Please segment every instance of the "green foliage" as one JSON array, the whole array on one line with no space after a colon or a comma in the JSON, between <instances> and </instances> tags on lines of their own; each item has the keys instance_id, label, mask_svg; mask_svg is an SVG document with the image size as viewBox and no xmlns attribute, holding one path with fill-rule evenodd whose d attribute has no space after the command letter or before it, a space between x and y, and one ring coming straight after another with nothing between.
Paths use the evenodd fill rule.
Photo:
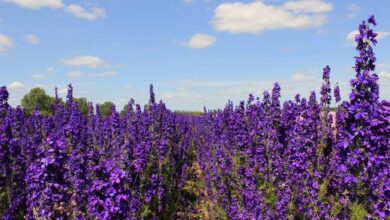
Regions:
<instances>
[{"instance_id":1,"label":"green foliage","mask_svg":"<svg viewBox=\"0 0 390 220\"><path fill-rule=\"evenodd\" d=\"M88 104L87 99L82 97L83 98L74 98L74 102L76 102L78 107L79 111L86 115L88 114Z\"/></svg>"},{"instance_id":2,"label":"green foliage","mask_svg":"<svg viewBox=\"0 0 390 220\"><path fill-rule=\"evenodd\" d=\"M358 202L353 203L355 204L350 205L350 214L351 220L363 220L365 219L367 215L367 211L364 206L363 204L359 204Z\"/></svg>"},{"instance_id":3,"label":"green foliage","mask_svg":"<svg viewBox=\"0 0 390 220\"><path fill-rule=\"evenodd\" d=\"M178 110L174 111L175 113L184 115L199 116L203 115L204 113L200 111L193 111L181 110Z\"/></svg>"},{"instance_id":4,"label":"green foliage","mask_svg":"<svg viewBox=\"0 0 390 220\"><path fill-rule=\"evenodd\" d=\"M4 212L7 206L8 207L9 205L9 195L8 191L5 187L1 187L3 188L0 188L0 217L3 216Z\"/></svg>"},{"instance_id":5,"label":"green foliage","mask_svg":"<svg viewBox=\"0 0 390 220\"><path fill-rule=\"evenodd\" d=\"M214 211L210 217L212 217L209 219L214 219L225 220L229 219L226 212L225 212L223 208L218 205L215 205L213 211L214 209Z\"/></svg>"},{"instance_id":6,"label":"green foliage","mask_svg":"<svg viewBox=\"0 0 390 220\"><path fill-rule=\"evenodd\" d=\"M144 204L142 207L141 212L141 217L149 217L153 214L151 210L149 205Z\"/></svg>"},{"instance_id":7,"label":"green foliage","mask_svg":"<svg viewBox=\"0 0 390 220\"><path fill-rule=\"evenodd\" d=\"M258 179L257 177L257 185L260 190L264 192L264 198L263 196L264 201L267 205L269 207L274 210L275 210L276 205L278 200L276 192L277 192L277 190L275 186L271 183L267 181L265 181L263 177L259 177Z\"/></svg>"},{"instance_id":8,"label":"green foliage","mask_svg":"<svg viewBox=\"0 0 390 220\"><path fill-rule=\"evenodd\" d=\"M318 194L320 201L326 202L324 201L326 201L326 197L328 185L328 183L329 185L328 180L326 180L320 184L319 192Z\"/></svg>"},{"instance_id":9,"label":"green foliage","mask_svg":"<svg viewBox=\"0 0 390 220\"><path fill-rule=\"evenodd\" d=\"M129 106L127 103L120 112L121 115L127 114L125 113L128 112L129 108Z\"/></svg>"},{"instance_id":10,"label":"green foliage","mask_svg":"<svg viewBox=\"0 0 390 220\"><path fill-rule=\"evenodd\" d=\"M109 116L111 113L111 106L113 103L109 101L108 101L104 102L105 103L99 105L100 109L100 112L102 116Z\"/></svg>"},{"instance_id":11,"label":"green foliage","mask_svg":"<svg viewBox=\"0 0 390 220\"><path fill-rule=\"evenodd\" d=\"M35 107L36 106L37 106L41 113L44 114L50 114L50 106L54 104L55 103L55 99L46 94L45 90L41 88L37 87L30 90L30 92L24 96L21 102L22 107L26 110L27 114L31 115Z\"/></svg>"},{"instance_id":12,"label":"green foliage","mask_svg":"<svg viewBox=\"0 0 390 220\"><path fill-rule=\"evenodd\" d=\"M340 214L343 208L343 206L338 202L337 202L332 206L331 211L331 216L334 217L335 217L339 214Z\"/></svg>"}]
</instances>

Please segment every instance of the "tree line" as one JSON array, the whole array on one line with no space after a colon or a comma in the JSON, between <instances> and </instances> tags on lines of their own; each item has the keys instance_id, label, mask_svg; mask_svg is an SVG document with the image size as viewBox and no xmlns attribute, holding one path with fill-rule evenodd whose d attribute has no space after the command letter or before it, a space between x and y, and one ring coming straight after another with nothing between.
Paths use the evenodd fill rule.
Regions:
<instances>
[{"instance_id":1,"label":"tree line","mask_svg":"<svg viewBox=\"0 0 390 220\"><path fill-rule=\"evenodd\" d=\"M51 107L55 105L55 98L47 94L44 89L38 87L31 89L29 93L24 96L21 101L21 105L28 115L31 115L36 107L42 114L49 115L51 114ZM73 98L77 104L79 111L86 115L88 112L88 101L84 96L79 98ZM109 101L107 101L102 104L99 104L100 110L102 116L109 116L111 111L110 108L113 103ZM64 101L60 98L58 98L59 103L65 105Z\"/></svg>"}]
</instances>

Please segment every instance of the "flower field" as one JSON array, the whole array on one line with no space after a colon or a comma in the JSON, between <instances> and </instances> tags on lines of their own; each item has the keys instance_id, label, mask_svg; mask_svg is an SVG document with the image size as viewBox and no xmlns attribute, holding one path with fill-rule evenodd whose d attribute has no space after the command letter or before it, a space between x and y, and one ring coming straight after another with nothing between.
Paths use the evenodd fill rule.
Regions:
<instances>
[{"instance_id":1,"label":"flower field","mask_svg":"<svg viewBox=\"0 0 390 220\"><path fill-rule=\"evenodd\" d=\"M73 98L73 87L69 85L66 103L60 102L56 92L56 101L49 114L43 114L36 108L30 116L20 107L12 108L7 102L9 95L6 87L0 88L0 218L5 219L195 219L387 219L390 215L390 101L379 99L378 77L375 73L375 54L373 50L377 35L371 28L377 24L373 16L359 25L359 34L355 36L357 53L355 65L356 77L350 81L351 89L348 100L341 102L339 86L332 87L330 82L331 68L327 65L323 70L323 81L320 94L313 92L307 98L296 95L295 100L280 102L281 86L276 82L271 92L265 92L261 98L250 95L247 101L242 101L238 105L228 102L223 110L205 110L202 115L185 114L169 110L162 101L157 102L151 85L149 103L142 107L131 98L125 112L119 113L112 104L109 117L101 115L99 105L94 106L90 102L88 114L80 112ZM338 104L334 114L330 109L332 99Z\"/></svg>"}]
</instances>

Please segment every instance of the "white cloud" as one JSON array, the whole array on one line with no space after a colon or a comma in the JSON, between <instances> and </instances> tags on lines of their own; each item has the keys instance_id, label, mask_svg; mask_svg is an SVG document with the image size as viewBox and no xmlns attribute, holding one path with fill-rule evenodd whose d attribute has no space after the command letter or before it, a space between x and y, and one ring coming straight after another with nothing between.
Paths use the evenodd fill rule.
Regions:
<instances>
[{"instance_id":1,"label":"white cloud","mask_svg":"<svg viewBox=\"0 0 390 220\"><path fill-rule=\"evenodd\" d=\"M16 81L15 81L11 83L7 86L9 89L16 90L24 89L25 87L25 85L20 82Z\"/></svg>"},{"instance_id":2,"label":"white cloud","mask_svg":"<svg viewBox=\"0 0 390 220\"><path fill-rule=\"evenodd\" d=\"M8 3L12 3L18 5L18 6L30 9L39 9L44 7L55 8L59 8L63 6L63 4L62 0L0 0L0 1Z\"/></svg>"},{"instance_id":3,"label":"white cloud","mask_svg":"<svg viewBox=\"0 0 390 220\"><path fill-rule=\"evenodd\" d=\"M310 76L302 74L296 74L292 76L291 79L292 82L305 82L312 81L316 79L314 76Z\"/></svg>"},{"instance_id":4,"label":"white cloud","mask_svg":"<svg viewBox=\"0 0 390 220\"><path fill-rule=\"evenodd\" d=\"M44 74L33 74L31 77L35 79L42 79L46 77Z\"/></svg>"},{"instance_id":5,"label":"white cloud","mask_svg":"<svg viewBox=\"0 0 390 220\"><path fill-rule=\"evenodd\" d=\"M49 67L48 66L46 70L48 71L46 72L53 72L55 68L54 66L50 66Z\"/></svg>"},{"instance_id":6,"label":"white cloud","mask_svg":"<svg viewBox=\"0 0 390 220\"><path fill-rule=\"evenodd\" d=\"M30 43L34 45L36 45L40 43L40 41L37 36L36 36L32 34L27 34L29 35L26 35L25 39Z\"/></svg>"},{"instance_id":7,"label":"white cloud","mask_svg":"<svg viewBox=\"0 0 390 220\"><path fill-rule=\"evenodd\" d=\"M378 74L379 78L379 79L386 80L390 80L390 72L383 71Z\"/></svg>"},{"instance_id":8,"label":"white cloud","mask_svg":"<svg viewBox=\"0 0 390 220\"><path fill-rule=\"evenodd\" d=\"M216 42L216 38L208 35L202 34L196 34L191 37L191 39L186 43L185 44L186 46L192 48L204 48L212 45Z\"/></svg>"},{"instance_id":9,"label":"white cloud","mask_svg":"<svg viewBox=\"0 0 390 220\"><path fill-rule=\"evenodd\" d=\"M9 48L13 47L14 45L12 38L6 35L0 33L0 53L3 52L4 52Z\"/></svg>"},{"instance_id":10,"label":"white cloud","mask_svg":"<svg viewBox=\"0 0 390 220\"><path fill-rule=\"evenodd\" d=\"M352 18L356 17L361 10L360 6L357 5L353 3L352 3L348 5L348 10L347 17Z\"/></svg>"},{"instance_id":11,"label":"white cloud","mask_svg":"<svg viewBox=\"0 0 390 220\"><path fill-rule=\"evenodd\" d=\"M298 1L289 1L281 5L268 5L261 1L257 1L250 3L242 3L238 2L234 3L222 3L215 9L212 23L217 31L224 31L232 33L260 33L267 30L286 29L298 29L314 27L319 27L327 22L327 17L325 13L332 10L332 4L319 0L302 0Z\"/></svg>"},{"instance_id":12,"label":"white cloud","mask_svg":"<svg viewBox=\"0 0 390 220\"><path fill-rule=\"evenodd\" d=\"M357 30L353 30L355 31L351 31L350 34L349 32L346 38L347 41L354 42L355 40L355 36L360 32Z\"/></svg>"},{"instance_id":13,"label":"white cloud","mask_svg":"<svg viewBox=\"0 0 390 220\"><path fill-rule=\"evenodd\" d=\"M104 72L92 73L88 74L88 76L93 77L103 78L107 77L111 77L116 75L116 72L111 71L108 71ZM82 72L78 71L71 71L67 73L67 76L71 78L77 78L85 76L86 74Z\"/></svg>"},{"instance_id":14,"label":"white cloud","mask_svg":"<svg viewBox=\"0 0 390 220\"><path fill-rule=\"evenodd\" d=\"M282 8L289 11L293 11L295 13L323 13L330 12L333 8L332 4L330 3L325 2L321 0L302 0L298 1L289 1L283 4Z\"/></svg>"},{"instance_id":15,"label":"white cloud","mask_svg":"<svg viewBox=\"0 0 390 220\"><path fill-rule=\"evenodd\" d=\"M90 74L90 76L94 77L98 77L102 78L107 77L111 77L116 75L116 72L108 71L107 72L95 73Z\"/></svg>"},{"instance_id":16,"label":"white cloud","mask_svg":"<svg viewBox=\"0 0 390 220\"><path fill-rule=\"evenodd\" d=\"M91 9L89 11L85 9L81 6L76 4L71 4L66 7L65 11L74 15L77 17L84 19L91 20L95 20L102 17L105 17L106 13L104 8L99 8L95 7Z\"/></svg>"},{"instance_id":17,"label":"white cloud","mask_svg":"<svg viewBox=\"0 0 390 220\"><path fill-rule=\"evenodd\" d=\"M67 88L62 88L64 89L59 89L58 92L58 94L63 94L61 95L66 94L67 94L68 90Z\"/></svg>"},{"instance_id":18,"label":"white cloud","mask_svg":"<svg viewBox=\"0 0 390 220\"><path fill-rule=\"evenodd\" d=\"M67 76L72 78L76 78L84 76L84 73L77 71L70 71L72 72L68 72L67 75Z\"/></svg>"},{"instance_id":19,"label":"white cloud","mask_svg":"<svg viewBox=\"0 0 390 220\"><path fill-rule=\"evenodd\" d=\"M380 40L390 35L390 32L377 32L378 36L375 38L378 40Z\"/></svg>"},{"instance_id":20,"label":"white cloud","mask_svg":"<svg viewBox=\"0 0 390 220\"><path fill-rule=\"evenodd\" d=\"M353 30L355 31L352 31L346 36L346 40L350 43L354 43L355 41L355 36L360 33L359 32L358 30ZM386 37L390 35L390 32L378 31L380 32L375 32L378 34L376 38L378 40L384 39Z\"/></svg>"},{"instance_id":21,"label":"white cloud","mask_svg":"<svg viewBox=\"0 0 390 220\"><path fill-rule=\"evenodd\" d=\"M100 58L96 56L87 55L85 56L80 56L67 59L63 59L60 61L63 65L72 66L88 66L94 68L107 65L107 63L103 60Z\"/></svg>"}]
</instances>

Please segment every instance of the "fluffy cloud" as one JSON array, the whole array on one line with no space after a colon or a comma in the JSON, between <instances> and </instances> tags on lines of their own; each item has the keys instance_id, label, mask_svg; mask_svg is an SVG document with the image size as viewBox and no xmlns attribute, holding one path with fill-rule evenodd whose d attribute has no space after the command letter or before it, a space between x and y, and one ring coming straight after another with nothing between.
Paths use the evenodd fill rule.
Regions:
<instances>
[{"instance_id":1,"label":"fluffy cloud","mask_svg":"<svg viewBox=\"0 0 390 220\"><path fill-rule=\"evenodd\" d=\"M26 35L25 39L30 43L34 45L36 45L40 43L40 41L37 36L36 36L32 34L27 34L29 35Z\"/></svg>"},{"instance_id":2,"label":"fluffy cloud","mask_svg":"<svg viewBox=\"0 0 390 220\"><path fill-rule=\"evenodd\" d=\"M353 3L352 3L348 5L348 10L347 17L352 18L356 17L361 10L360 6L357 5Z\"/></svg>"},{"instance_id":3,"label":"fluffy cloud","mask_svg":"<svg viewBox=\"0 0 390 220\"><path fill-rule=\"evenodd\" d=\"M90 76L94 77L98 77L102 78L107 77L111 77L116 75L116 72L108 71L107 72L95 73L90 74Z\"/></svg>"},{"instance_id":4,"label":"fluffy cloud","mask_svg":"<svg viewBox=\"0 0 390 220\"><path fill-rule=\"evenodd\" d=\"M63 6L63 4L62 0L0 0L0 1L8 3L12 3L18 5L18 6L30 9L39 9L44 7L55 8L59 8Z\"/></svg>"},{"instance_id":5,"label":"fluffy cloud","mask_svg":"<svg viewBox=\"0 0 390 220\"><path fill-rule=\"evenodd\" d=\"M54 71L55 67L54 66L50 66L46 68L47 72L49 72L50 73Z\"/></svg>"},{"instance_id":6,"label":"fluffy cloud","mask_svg":"<svg viewBox=\"0 0 390 220\"><path fill-rule=\"evenodd\" d=\"M76 78L84 76L84 73L77 71L70 71L72 72L68 72L67 75L67 76L72 78Z\"/></svg>"},{"instance_id":7,"label":"fluffy cloud","mask_svg":"<svg viewBox=\"0 0 390 220\"><path fill-rule=\"evenodd\" d=\"M8 36L0 33L0 53L3 52L4 52L9 48L13 47L14 46L12 38L11 38Z\"/></svg>"},{"instance_id":8,"label":"fluffy cloud","mask_svg":"<svg viewBox=\"0 0 390 220\"><path fill-rule=\"evenodd\" d=\"M353 30L355 31L351 31L346 37L346 40L351 43L354 43L355 41L355 36L360 32L357 30ZM380 40L390 35L390 32L378 31L380 32L375 32L378 34L376 38L378 40Z\"/></svg>"},{"instance_id":9,"label":"fluffy cloud","mask_svg":"<svg viewBox=\"0 0 390 220\"><path fill-rule=\"evenodd\" d=\"M390 72L383 71L378 74L379 78L379 79L384 80L390 80Z\"/></svg>"},{"instance_id":10,"label":"fluffy cloud","mask_svg":"<svg viewBox=\"0 0 390 220\"><path fill-rule=\"evenodd\" d=\"M247 80L230 80L226 79L204 80L191 80L173 81L168 84L169 89L161 93L161 98L167 101L168 106L173 104L178 109L183 109L202 110L201 106L205 105L208 108L219 108L224 106L228 100L232 100L236 104L241 100L246 100L249 94L262 97L264 91L271 91L273 87L274 81L269 79L262 79ZM282 100L294 99L295 94L300 94L307 98L311 91L317 91L321 86L321 82L320 78L308 75L296 74L298 76L278 80L282 89Z\"/></svg>"},{"instance_id":11,"label":"fluffy cloud","mask_svg":"<svg viewBox=\"0 0 390 220\"><path fill-rule=\"evenodd\" d=\"M67 88L63 88L58 90L58 94L63 94L61 95L67 94L68 90Z\"/></svg>"},{"instance_id":12,"label":"fluffy cloud","mask_svg":"<svg viewBox=\"0 0 390 220\"><path fill-rule=\"evenodd\" d=\"M292 82L304 82L313 81L317 79L313 76L310 76L302 74L296 74L292 76L291 79Z\"/></svg>"},{"instance_id":13,"label":"fluffy cloud","mask_svg":"<svg viewBox=\"0 0 390 220\"><path fill-rule=\"evenodd\" d=\"M212 23L217 31L224 31L232 33L260 33L267 30L286 29L298 29L314 27L319 27L327 22L327 17L325 13L331 11L333 7L332 4L319 0L301 0L299 1L289 1L281 5L268 5L261 1L257 1L250 3L242 3L238 2L234 3L222 3L215 9Z\"/></svg>"},{"instance_id":14,"label":"fluffy cloud","mask_svg":"<svg viewBox=\"0 0 390 220\"><path fill-rule=\"evenodd\" d=\"M102 78L115 76L116 74L116 72L111 71L108 71L104 72L92 73L88 74L88 76L93 77ZM71 78L77 78L85 76L86 74L82 72L78 71L72 71L67 73L67 76Z\"/></svg>"},{"instance_id":15,"label":"fluffy cloud","mask_svg":"<svg viewBox=\"0 0 390 220\"><path fill-rule=\"evenodd\" d=\"M104 8L99 8L95 7L90 10L89 11L83 8L82 6L74 4L71 4L66 7L65 11L74 15L77 17L84 19L91 20L95 20L102 17L105 17L106 13Z\"/></svg>"},{"instance_id":16,"label":"fluffy cloud","mask_svg":"<svg viewBox=\"0 0 390 220\"><path fill-rule=\"evenodd\" d=\"M25 85L20 82L16 81L15 81L11 83L7 86L7 87L12 90L20 90L25 88Z\"/></svg>"},{"instance_id":17,"label":"fluffy cloud","mask_svg":"<svg viewBox=\"0 0 390 220\"><path fill-rule=\"evenodd\" d=\"M88 66L94 68L107 65L107 63L103 60L100 58L96 56L87 55L85 56L80 56L67 59L63 59L60 61L63 65L70 66Z\"/></svg>"},{"instance_id":18,"label":"fluffy cloud","mask_svg":"<svg viewBox=\"0 0 390 220\"><path fill-rule=\"evenodd\" d=\"M31 77L35 79L42 79L46 77L44 74L33 74Z\"/></svg>"},{"instance_id":19,"label":"fluffy cloud","mask_svg":"<svg viewBox=\"0 0 390 220\"><path fill-rule=\"evenodd\" d=\"M194 48L204 48L212 45L216 42L216 38L208 35L202 34L196 34L191 37L191 39L185 44L187 47Z\"/></svg>"},{"instance_id":20,"label":"fluffy cloud","mask_svg":"<svg viewBox=\"0 0 390 220\"><path fill-rule=\"evenodd\" d=\"M333 8L332 4L330 3L324 2L320 0L302 0L298 1L289 1L280 6L284 9L288 11L292 11L296 13L323 13L330 12Z\"/></svg>"}]
</instances>

